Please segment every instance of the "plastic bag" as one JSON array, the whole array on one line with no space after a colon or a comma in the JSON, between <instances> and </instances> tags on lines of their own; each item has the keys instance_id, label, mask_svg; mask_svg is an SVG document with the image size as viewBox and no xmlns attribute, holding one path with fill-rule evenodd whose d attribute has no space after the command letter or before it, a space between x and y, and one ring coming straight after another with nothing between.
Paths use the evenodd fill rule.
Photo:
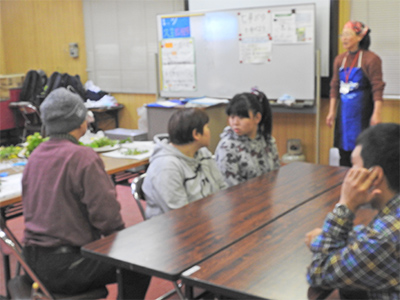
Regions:
<instances>
[{"instance_id":1,"label":"plastic bag","mask_svg":"<svg viewBox=\"0 0 400 300\"><path fill-rule=\"evenodd\" d=\"M144 131L144 132L148 132L147 114L147 109L145 105L142 105L144 106L138 108L137 111L139 117L138 124L138 129Z\"/></svg>"}]
</instances>

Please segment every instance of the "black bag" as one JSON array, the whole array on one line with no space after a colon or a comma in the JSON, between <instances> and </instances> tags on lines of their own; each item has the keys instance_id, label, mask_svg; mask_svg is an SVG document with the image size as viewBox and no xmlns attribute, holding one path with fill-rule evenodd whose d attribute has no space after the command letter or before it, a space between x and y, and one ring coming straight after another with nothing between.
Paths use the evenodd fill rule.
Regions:
<instances>
[{"instance_id":1,"label":"black bag","mask_svg":"<svg viewBox=\"0 0 400 300\"><path fill-rule=\"evenodd\" d=\"M39 107L44 98L43 95L44 91L44 87L47 81L47 76L43 71L29 70L26 75L20 92L19 101L24 101L32 103L34 106Z\"/></svg>"},{"instance_id":2,"label":"black bag","mask_svg":"<svg viewBox=\"0 0 400 300\"><path fill-rule=\"evenodd\" d=\"M62 75L58 72L54 72L50 77L47 84L45 88L45 97L47 97L49 93L57 88L63 86L61 85Z\"/></svg>"},{"instance_id":3,"label":"black bag","mask_svg":"<svg viewBox=\"0 0 400 300\"><path fill-rule=\"evenodd\" d=\"M45 89L45 98L52 91L60 87L63 87L71 89L79 95L82 99L84 102L86 99L86 91L83 86L80 79L79 75L72 76L67 73L62 74L58 72L54 72L50 77L48 81L48 83Z\"/></svg>"}]
</instances>

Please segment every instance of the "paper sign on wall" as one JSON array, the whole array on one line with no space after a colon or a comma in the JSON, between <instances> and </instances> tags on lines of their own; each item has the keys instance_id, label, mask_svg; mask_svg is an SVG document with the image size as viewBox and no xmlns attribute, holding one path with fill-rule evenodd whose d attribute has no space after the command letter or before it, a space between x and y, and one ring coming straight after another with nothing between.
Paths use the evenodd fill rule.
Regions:
<instances>
[{"instance_id":1,"label":"paper sign on wall","mask_svg":"<svg viewBox=\"0 0 400 300\"><path fill-rule=\"evenodd\" d=\"M270 60L271 52L271 20L270 11L265 9L259 9L255 10L244 10L238 13L239 33L238 39L239 41L239 59L240 63L265 63Z\"/></svg>"},{"instance_id":2,"label":"paper sign on wall","mask_svg":"<svg viewBox=\"0 0 400 300\"><path fill-rule=\"evenodd\" d=\"M196 90L196 85L194 47L194 42L192 38L187 38L183 39L163 39L160 44L161 50L162 86L163 91L191 91Z\"/></svg>"},{"instance_id":3,"label":"paper sign on wall","mask_svg":"<svg viewBox=\"0 0 400 300\"><path fill-rule=\"evenodd\" d=\"M289 12L278 12L274 13L273 18L272 26L273 30L273 37L274 43L293 43L312 42L314 38L313 25L313 11L302 11L300 12L293 10Z\"/></svg>"}]
</instances>

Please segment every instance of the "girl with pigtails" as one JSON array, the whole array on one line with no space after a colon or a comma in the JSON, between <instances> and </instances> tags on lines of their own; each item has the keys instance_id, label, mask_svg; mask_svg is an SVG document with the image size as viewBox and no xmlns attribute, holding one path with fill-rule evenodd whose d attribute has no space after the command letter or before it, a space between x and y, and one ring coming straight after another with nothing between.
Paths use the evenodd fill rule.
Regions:
<instances>
[{"instance_id":1,"label":"girl with pigtails","mask_svg":"<svg viewBox=\"0 0 400 300\"><path fill-rule=\"evenodd\" d=\"M215 151L215 155L218 166L225 179L226 183L230 186L236 185L247 180L276 169L280 167L279 156L275 139L271 134L272 130L272 111L268 100L265 94L257 90L253 90L252 93L243 93L235 95L230 101L226 109L228 117L229 124L220 135L221 139Z\"/></svg>"}]
</instances>

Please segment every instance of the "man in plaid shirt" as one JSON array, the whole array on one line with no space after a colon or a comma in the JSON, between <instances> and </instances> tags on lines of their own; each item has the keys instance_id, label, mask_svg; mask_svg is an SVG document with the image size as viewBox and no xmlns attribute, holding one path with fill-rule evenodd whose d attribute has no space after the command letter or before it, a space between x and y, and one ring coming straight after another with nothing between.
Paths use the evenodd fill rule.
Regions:
<instances>
[{"instance_id":1,"label":"man in plaid shirt","mask_svg":"<svg viewBox=\"0 0 400 300\"><path fill-rule=\"evenodd\" d=\"M400 135L400 125L392 123L382 123L365 130L357 139L357 145L352 154L353 167L348 172L342 185L340 199L334 210L327 215L322 229L317 228L306 234L306 242L313 254L312 261L307 273L307 280L311 286L330 289L338 288L342 299L400 299L400 181L399 145ZM358 207L368 203L379 212L371 223L367 226L357 226L353 228L353 220Z\"/></svg>"}]
</instances>

